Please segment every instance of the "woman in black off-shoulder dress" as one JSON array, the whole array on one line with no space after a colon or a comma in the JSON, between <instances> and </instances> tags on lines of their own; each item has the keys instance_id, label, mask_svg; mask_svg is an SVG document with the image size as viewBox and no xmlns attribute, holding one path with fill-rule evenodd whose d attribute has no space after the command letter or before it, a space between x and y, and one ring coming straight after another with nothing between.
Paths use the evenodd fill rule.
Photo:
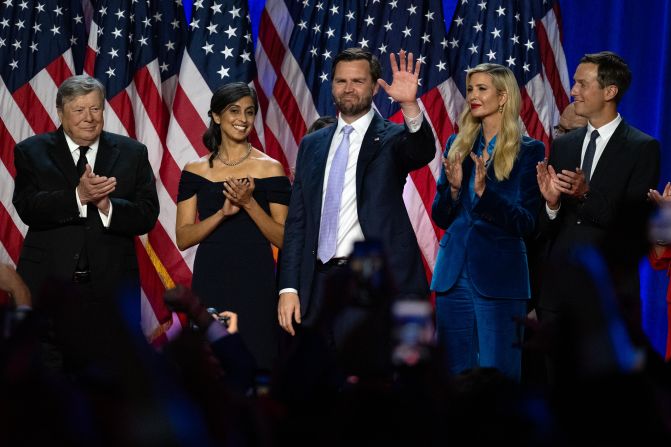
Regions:
<instances>
[{"instance_id":1,"label":"woman in black off-shoulder dress","mask_svg":"<svg viewBox=\"0 0 671 447\"><path fill-rule=\"evenodd\" d=\"M182 250L198 244L193 270L192 288L205 305L238 313L239 319L239 332L256 359L258 367L262 370L270 370L277 352L278 329L276 315L277 295L272 245L281 248L290 194L290 184L280 163L250 145L247 138L252 129L258 106L255 91L245 83L231 83L223 86L214 92L211 102L211 124L202 139L210 154L186 165L181 176L178 196L176 233L178 246Z\"/></svg>"}]
</instances>

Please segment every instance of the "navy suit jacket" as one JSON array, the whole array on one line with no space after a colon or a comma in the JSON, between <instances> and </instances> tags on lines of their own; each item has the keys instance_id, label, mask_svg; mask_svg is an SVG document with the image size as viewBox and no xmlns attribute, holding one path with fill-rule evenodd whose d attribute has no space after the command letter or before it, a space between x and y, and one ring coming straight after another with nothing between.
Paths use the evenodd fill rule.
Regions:
<instances>
[{"instance_id":1,"label":"navy suit jacket","mask_svg":"<svg viewBox=\"0 0 671 447\"><path fill-rule=\"evenodd\" d=\"M533 233L541 199L536 177L536 164L544 158L544 145L540 142L524 136L519 153L508 179L499 182L495 177L493 163L488 166L485 191L474 206L470 198L469 185L474 164L470 157L466 157L462 164L463 175L460 195L456 201L452 200L449 183L443 169L437 184L437 191L432 208L432 216L437 225L446 231L439 244L439 249L434 271L431 289L440 292L448 291L456 283L462 268L466 268L474 286L479 293L490 298L530 299L529 270L524 238ZM457 135L453 135L448 141L446 155Z\"/></svg>"},{"instance_id":2,"label":"navy suit jacket","mask_svg":"<svg viewBox=\"0 0 671 447\"><path fill-rule=\"evenodd\" d=\"M539 222L539 237L547 246L547 255L554 260L561 260L571 255L573 250L582 245L589 245L599 248L608 248L619 253L619 269L614 276L620 297L628 296L634 306L640 298L638 270L638 263L643 253L630 253L624 246L637 247L631 241L645 242L647 221L651 207L647 200L647 191L658 186L660 163L660 143L650 136L629 125L623 120L618 126L606 146L590 179L588 196L584 200L562 195L559 213L556 219L550 220L545 209L541 211ZM548 163L558 172L563 169L574 170L581 165L582 146L587 131L587 127L570 132L553 142ZM539 307L555 311L562 304L556 294L542 292ZM604 246L606 240L611 242Z\"/></svg>"},{"instance_id":3,"label":"navy suit jacket","mask_svg":"<svg viewBox=\"0 0 671 447\"><path fill-rule=\"evenodd\" d=\"M356 167L356 190L358 219L366 240L377 240L382 243L399 292L426 295L429 291L417 241L402 198L402 192L408 173L429 163L435 155L436 149L434 135L425 119L418 132L410 133L405 126L393 123L375 114L363 140ZM323 185L328 151L337 126L331 126L305 136L299 148L291 199L285 226L284 241L280 267L280 288L294 288L298 290L302 314L306 315L309 310L318 243Z\"/></svg>"},{"instance_id":4,"label":"navy suit jacket","mask_svg":"<svg viewBox=\"0 0 671 447\"><path fill-rule=\"evenodd\" d=\"M15 150L16 175L13 202L21 219L29 227L20 255L17 269L35 297L47 278L70 281L77 265L79 253L85 239L86 243L93 287L97 294L114 293L124 279L124 286L132 285L139 296L138 266L132 237L146 233L155 225L159 210L154 178L145 146L130 138L106 132L101 133L94 169L95 174L117 178L116 189L110 194L113 210L109 228L104 227L96 209L89 205L87 220L80 218L74 191L80 179L61 127L56 131L31 137L17 144Z\"/></svg>"}]
</instances>

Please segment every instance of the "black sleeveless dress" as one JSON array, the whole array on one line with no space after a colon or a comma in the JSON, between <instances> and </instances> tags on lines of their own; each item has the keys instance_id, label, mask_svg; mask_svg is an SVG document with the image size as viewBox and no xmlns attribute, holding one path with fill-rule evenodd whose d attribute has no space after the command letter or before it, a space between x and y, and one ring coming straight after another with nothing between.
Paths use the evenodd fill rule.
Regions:
<instances>
[{"instance_id":1,"label":"black sleeveless dress","mask_svg":"<svg viewBox=\"0 0 671 447\"><path fill-rule=\"evenodd\" d=\"M277 303L278 299L274 260L271 245L247 213L241 209L238 213L226 219L206 238L198 245L193 268L192 288L206 307L214 307L220 312L226 310L237 313L239 318L239 332L255 358L259 368L269 370L277 354L279 327L277 320ZM223 194L223 182L213 182L198 175L183 170L179 186L178 201L183 201L197 195L197 207L199 219L204 220L222 208L225 198ZM255 185L253 196L260 206L269 214L269 203L289 204L291 186L287 177L278 176L258 179L254 179Z\"/></svg>"}]
</instances>

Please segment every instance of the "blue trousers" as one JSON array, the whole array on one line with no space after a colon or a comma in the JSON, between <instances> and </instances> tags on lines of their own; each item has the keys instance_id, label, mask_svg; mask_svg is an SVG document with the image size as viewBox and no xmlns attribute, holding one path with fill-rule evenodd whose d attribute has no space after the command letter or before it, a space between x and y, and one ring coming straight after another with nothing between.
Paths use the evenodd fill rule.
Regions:
<instances>
[{"instance_id":1,"label":"blue trousers","mask_svg":"<svg viewBox=\"0 0 671 447\"><path fill-rule=\"evenodd\" d=\"M460 277L452 288L446 292L436 294L436 325L438 342L445 354L445 359L448 370L451 374L458 374L473 367L493 367L498 369L508 377L519 382L521 373L521 348L516 345L522 341L523 327L514 321L514 317L524 317L527 309L527 300L515 299L494 299L485 297L478 293L468 276L467 269L463 268Z\"/></svg>"}]
</instances>

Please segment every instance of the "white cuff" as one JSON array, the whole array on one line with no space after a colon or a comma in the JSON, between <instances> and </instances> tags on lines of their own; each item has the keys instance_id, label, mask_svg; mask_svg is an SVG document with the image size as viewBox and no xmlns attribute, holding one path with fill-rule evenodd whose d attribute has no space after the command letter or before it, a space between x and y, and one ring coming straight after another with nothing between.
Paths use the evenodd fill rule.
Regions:
<instances>
[{"instance_id":1,"label":"white cuff","mask_svg":"<svg viewBox=\"0 0 671 447\"><path fill-rule=\"evenodd\" d=\"M279 291L279 295L281 295L284 293L293 293L298 294L298 290L293 288L284 288Z\"/></svg>"},{"instance_id":2,"label":"white cuff","mask_svg":"<svg viewBox=\"0 0 671 447\"><path fill-rule=\"evenodd\" d=\"M554 220L557 216L561 206L561 204L558 206L560 207L555 210L550 209L546 201L545 206L546 212L550 220Z\"/></svg>"},{"instance_id":3,"label":"white cuff","mask_svg":"<svg viewBox=\"0 0 671 447\"><path fill-rule=\"evenodd\" d=\"M113 208L111 200L109 208L108 213L106 216L102 211L98 210L102 223L105 228L109 228L111 220Z\"/></svg>"},{"instance_id":4,"label":"white cuff","mask_svg":"<svg viewBox=\"0 0 671 447\"><path fill-rule=\"evenodd\" d=\"M404 114L402 109L404 120L410 132L413 133L417 132L420 128L423 122L423 113L420 109L420 113L414 117L409 117Z\"/></svg>"},{"instance_id":5,"label":"white cuff","mask_svg":"<svg viewBox=\"0 0 671 447\"><path fill-rule=\"evenodd\" d=\"M83 218L87 218L87 206L83 204L82 203L78 194L78 192L77 188L75 188L75 192L76 200L79 210L79 216Z\"/></svg>"}]
</instances>

